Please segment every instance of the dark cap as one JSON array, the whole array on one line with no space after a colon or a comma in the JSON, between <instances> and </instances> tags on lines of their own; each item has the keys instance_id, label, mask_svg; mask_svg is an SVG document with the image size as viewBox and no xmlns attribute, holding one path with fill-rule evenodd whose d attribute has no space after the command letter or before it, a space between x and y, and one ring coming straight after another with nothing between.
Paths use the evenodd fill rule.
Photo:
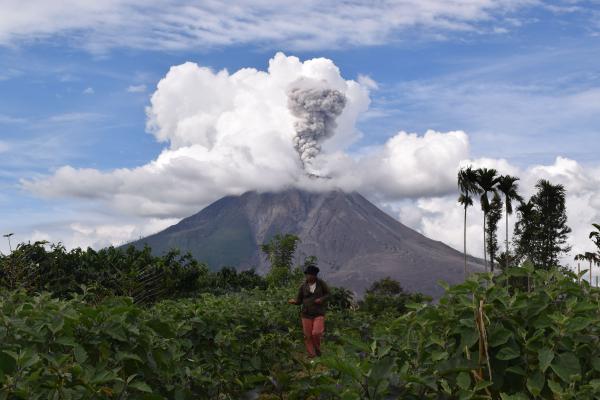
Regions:
<instances>
[{"instance_id":1,"label":"dark cap","mask_svg":"<svg viewBox=\"0 0 600 400\"><path fill-rule=\"evenodd\" d=\"M310 265L306 267L304 271L304 274L310 275L314 275L316 276L319 272L320 271L319 268L313 265Z\"/></svg>"}]
</instances>

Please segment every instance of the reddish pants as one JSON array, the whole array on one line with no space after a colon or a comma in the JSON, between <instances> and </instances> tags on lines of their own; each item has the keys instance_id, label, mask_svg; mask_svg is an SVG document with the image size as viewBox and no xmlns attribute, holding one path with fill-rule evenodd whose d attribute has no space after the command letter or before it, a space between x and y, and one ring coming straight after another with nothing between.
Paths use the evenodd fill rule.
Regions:
<instances>
[{"instance_id":1,"label":"reddish pants","mask_svg":"<svg viewBox=\"0 0 600 400\"><path fill-rule=\"evenodd\" d=\"M305 345L309 356L314 357L316 354L316 350L320 350L321 337L322 337L324 330L324 316L320 316L313 319L306 318L302 318L302 323L304 338Z\"/></svg>"}]
</instances>

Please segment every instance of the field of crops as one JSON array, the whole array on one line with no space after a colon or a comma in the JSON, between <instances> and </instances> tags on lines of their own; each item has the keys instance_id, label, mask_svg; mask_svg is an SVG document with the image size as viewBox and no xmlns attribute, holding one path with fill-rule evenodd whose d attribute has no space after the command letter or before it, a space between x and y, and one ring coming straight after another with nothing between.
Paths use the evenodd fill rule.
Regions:
<instances>
[{"instance_id":1,"label":"field of crops","mask_svg":"<svg viewBox=\"0 0 600 400\"><path fill-rule=\"evenodd\" d=\"M438 305L411 304L407 313L392 312L370 313L363 310L337 309L328 314L323 356L311 362L304 356L297 308L285 304L295 287L245 290L225 295L201 294L193 298L160 301L150 306L134 304L131 298L110 296L91 303L84 293L69 299L54 299L49 293L33 295L23 291L3 290L0 296L0 397L6 399L246 399L386 399L390 398L471 399L497 398L508 399L542 398L589 399L600 397L600 294L564 272L518 268L494 278L482 275L449 289Z\"/></svg>"}]
</instances>

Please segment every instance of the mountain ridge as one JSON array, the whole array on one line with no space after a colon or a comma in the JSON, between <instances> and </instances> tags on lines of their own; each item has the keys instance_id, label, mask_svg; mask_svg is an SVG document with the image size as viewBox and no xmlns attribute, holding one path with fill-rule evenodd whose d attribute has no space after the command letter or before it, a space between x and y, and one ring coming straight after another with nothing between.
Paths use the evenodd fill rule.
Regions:
<instances>
[{"instance_id":1,"label":"mountain ridge","mask_svg":"<svg viewBox=\"0 0 600 400\"><path fill-rule=\"evenodd\" d=\"M173 248L191 252L198 260L206 262L213 268L231 266L241 269L256 268L260 274L269 271L266 259L260 252L259 245L266 242L277 233L293 233L301 238L296 255L296 262L300 263L308 255L317 255L323 278L335 285L342 285L361 295L373 281L389 276L398 280L406 290L425 293L437 299L443 291L436 281L443 280L451 284L458 283L464 278L464 259L462 253L441 242L432 240L404 225L377 207L357 192L345 192L338 190L323 192L311 192L298 189L289 189L279 192L247 192L239 196L226 196L208 206L199 212L162 231L131 243L138 247L148 244L158 254ZM479 260L469 256L469 270L483 270Z\"/></svg>"}]
</instances>

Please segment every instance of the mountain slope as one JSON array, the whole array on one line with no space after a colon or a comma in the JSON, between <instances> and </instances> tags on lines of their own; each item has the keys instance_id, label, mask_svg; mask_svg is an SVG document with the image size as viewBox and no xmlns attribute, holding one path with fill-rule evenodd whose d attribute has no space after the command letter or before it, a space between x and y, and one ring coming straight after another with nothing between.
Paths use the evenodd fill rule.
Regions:
<instances>
[{"instance_id":1,"label":"mountain slope","mask_svg":"<svg viewBox=\"0 0 600 400\"><path fill-rule=\"evenodd\" d=\"M444 291L436 282L440 279L452 284L460 282L463 278L464 262L461 253L440 242L434 241L405 226L378 208L358 193L346 193L339 191L316 193L293 189L277 193L263 193L249 192L239 196L224 197L196 214L161 232L135 242L136 247L147 243L158 254L173 248L191 252L197 259L207 262L213 269L228 265L244 269L252 267L263 273L269 269L265 259L259 251L259 245L266 242L276 233L295 233L301 238L297 253L298 262L308 255L317 255L323 278L335 285L342 285L362 294L372 281L388 276L400 281L403 287L410 291L418 291L437 297ZM469 270L481 270L480 261L470 257Z\"/></svg>"}]
</instances>

